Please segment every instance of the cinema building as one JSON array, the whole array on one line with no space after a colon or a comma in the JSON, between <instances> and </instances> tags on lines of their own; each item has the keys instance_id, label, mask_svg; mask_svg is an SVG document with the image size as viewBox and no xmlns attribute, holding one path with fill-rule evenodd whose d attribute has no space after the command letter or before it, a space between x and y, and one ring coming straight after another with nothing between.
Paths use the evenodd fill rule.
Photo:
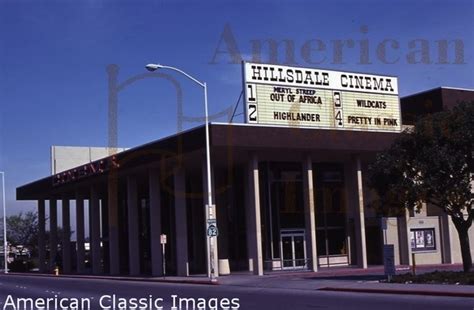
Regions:
<instances>
[{"instance_id":1,"label":"cinema building","mask_svg":"<svg viewBox=\"0 0 474 310\"><path fill-rule=\"evenodd\" d=\"M415 252L417 264L461 263L461 257L456 230L448 216L427 205L418 213L407 213L394 217L388 217L380 211L369 207L374 195L366 185L365 172L377 153L388 147L404 127L413 124L417 117L449 108L461 101L474 100L474 92L470 90L440 88L398 99L397 78L367 74L351 74L358 77L349 84L348 73L332 71L319 72L318 80L302 69L271 65L245 64L244 83L246 123L209 123L212 185L218 236L212 237L217 245L211 256L221 275L246 270L258 275L277 270L309 269L314 271L341 266L366 267L383 264L383 244L394 244L396 265L409 265ZM159 235L166 234L166 273L182 276L207 273L209 267L207 248L207 211L206 144L205 125L140 146L119 152L73 167L17 188L17 200L37 200L39 217L39 259L41 272L50 272L59 260L64 273L82 273L124 275L162 275L162 247ZM58 208L62 209L62 240L58 239ZM73 214L76 239L74 243L68 238ZM86 255L84 245L90 235L90 260ZM50 228L48 241L45 234L47 220ZM90 232L85 232L85 221L89 222ZM471 244L474 240L474 233L471 227Z\"/></svg>"}]
</instances>

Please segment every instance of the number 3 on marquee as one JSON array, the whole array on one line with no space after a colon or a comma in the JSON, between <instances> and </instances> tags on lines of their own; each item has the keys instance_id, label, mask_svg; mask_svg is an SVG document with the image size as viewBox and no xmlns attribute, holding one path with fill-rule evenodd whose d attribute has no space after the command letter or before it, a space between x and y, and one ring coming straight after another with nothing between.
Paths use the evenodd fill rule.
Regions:
<instances>
[{"instance_id":1,"label":"number 3 on marquee","mask_svg":"<svg viewBox=\"0 0 474 310\"><path fill-rule=\"evenodd\" d=\"M339 128L343 128L344 127L343 120L343 110L341 102L341 93L336 91L337 92L333 92L334 111L335 117L335 126Z\"/></svg>"}]
</instances>

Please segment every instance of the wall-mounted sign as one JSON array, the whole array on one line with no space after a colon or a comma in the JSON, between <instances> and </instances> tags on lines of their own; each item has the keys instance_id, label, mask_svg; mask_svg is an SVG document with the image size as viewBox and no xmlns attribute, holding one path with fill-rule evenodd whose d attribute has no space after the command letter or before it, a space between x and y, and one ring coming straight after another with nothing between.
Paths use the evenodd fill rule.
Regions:
<instances>
[{"instance_id":1,"label":"wall-mounted sign","mask_svg":"<svg viewBox=\"0 0 474 310\"><path fill-rule=\"evenodd\" d=\"M411 251L429 251L436 250L435 233L435 228L423 228L421 229L411 229L410 231Z\"/></svg>"},{"instance_id":2,"label":"wall-mounted sign","mask_svg":"<svg viewBox=\"0 0 474 310\"><path fill-rule=\"evenodd\" d=\"M119 165L115 156L110 157L95 161L57 174L53 175L52 182L53 182L53 186L57 186L81 179L91 176L104 173L112 168L118 168Z\"/></svg>"},{"instance_id":3,"label":"wall-mounted sign","mask_svg":"<svg viewBox=\"0 0 474 310\"><path fill-rule=\"evenodd\" d=\"M354 130L381 131L401 131L401 118L398 91L398 81L396 77L308 68L291 67L271 64L244 63L245 114L247 123L264 124L294 127L309 127Z\"/></svg>"}]
</instances>

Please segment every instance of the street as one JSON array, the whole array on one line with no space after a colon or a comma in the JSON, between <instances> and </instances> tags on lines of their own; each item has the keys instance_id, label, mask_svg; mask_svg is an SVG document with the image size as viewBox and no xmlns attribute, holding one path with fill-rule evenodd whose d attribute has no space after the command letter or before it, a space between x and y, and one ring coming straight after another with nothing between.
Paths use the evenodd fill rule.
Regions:
<instances>
[{"instance_id":1,"label":"street","mask_svg":"<svg viewBox=\"0 0 474 310\"><path fill-rule=\"evenodd\" d=\"M305 289L288 289L267 287L263 285L256 287L233 285L211 285L159 283L92 279L83 279L9 275L0 275L0 309L49 309L60 309L61 301L64 309L131 309L137 304L145 307L140 309L168 309L172 310L199 309L270 309L274 310L297 309L418 309L474 309L474 298L381 294L325 292L313 288L310 281ZM39 304L35 307L33 302L44 302ZM22 298L31 298L31 300L21 299Z\"/></svg>"}]
</instances>

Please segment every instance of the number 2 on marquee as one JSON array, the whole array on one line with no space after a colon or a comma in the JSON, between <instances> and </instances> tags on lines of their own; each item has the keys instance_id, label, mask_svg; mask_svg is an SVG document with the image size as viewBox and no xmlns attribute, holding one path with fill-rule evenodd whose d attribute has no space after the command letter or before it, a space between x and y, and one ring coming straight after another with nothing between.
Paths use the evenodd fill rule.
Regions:
<instances>
[{"instance_id":1,"label":"number 2 on marquee","mask_svg":"<svg viewBox=\"0 0 474 310\"><path fill-rule=\"evenodd\" d=\"M248 118L249 122L257 122L257 108L255 104L249 104L248 107Z\"/></svg>"}]
</instances>

